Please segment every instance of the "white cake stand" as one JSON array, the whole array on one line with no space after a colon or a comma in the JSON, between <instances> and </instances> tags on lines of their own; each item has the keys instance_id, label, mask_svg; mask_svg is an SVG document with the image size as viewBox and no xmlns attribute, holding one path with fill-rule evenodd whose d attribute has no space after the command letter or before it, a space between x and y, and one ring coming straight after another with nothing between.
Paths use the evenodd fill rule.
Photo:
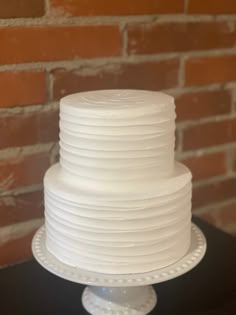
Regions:
<instances>
[{"instance_id":1,"label":"white cake stand","mask_svg":"<svg viewBox=\"0 0 236 315\"><path fill-rule=\"evenodd\" d=\"M58 276L71 281L88 285L85 289L82 295L82 301L83 305L88 312L93 315L144 315L149 313L155 306L157 302L157 296L151 284L163 282L177 277L189 271L197 265L202 259L206 251L206 241L204 236L200 229L194 224L192 224L191 245L186 255L179 261L167 267L150 272L141 274L115 275L111 275L92 272L69 266L61 262L48 252L45 245L45 227L43 226L37 231L33 239L32 246L33 253L36 259L44 268Z\"/></svg>"}]
</instances>

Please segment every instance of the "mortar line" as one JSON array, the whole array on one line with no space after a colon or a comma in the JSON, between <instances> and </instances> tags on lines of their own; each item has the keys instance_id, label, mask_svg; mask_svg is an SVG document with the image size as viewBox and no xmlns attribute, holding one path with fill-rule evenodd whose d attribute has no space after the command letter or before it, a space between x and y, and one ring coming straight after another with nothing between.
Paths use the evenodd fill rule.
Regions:
<instances>
[{"instance_id":1,"label":"mortar line","mask_svg":"<svg viewBox=\"0 0 236 315\"><path fill-rule=\"evenodd\" d=\"M227 180L236 178L236 174L233 174L230 176L226 174L222 174L224 175L220 175L212 177L209 178L196 181L193 182L193 188L199 188L203 187L207 185L215 184L219 182L223 182Z\"/></svg>"},{"instance_id":2,"label":"mortar line","mask_svg":"<svg viewBox=\"0 0 236 315\"><path fill-rule=\"evenodd\" d=\"M229 146L228 150L225 151L225 164L227 173L229 176L233 176L234 173L233 164L235 157L234 150L230 147Z\"/></svg>"},{"instance_id":3,"label":"mortar line","mask_svg":"<svg viewBox=\"0 0 236 315\"><path fill-rule=\"evenodd\" d=\"M236 202L236 198L229 198L231 199L224 200L220 202L214 203L211 204L206 206L197 208L193 210L193 214L197 214L195 215L201 214L210 213L214 212L222 207L224 207L232 204Z\"/></svg>"},{"instance_id":4,"label":"mortar line","mask_svg":"<svg viewBox=\"0 0 236 315\"><path fill-rule=\"evenodd\" d=\"M184 87L185 83L185 58L184 56L180 56L179 72L178 80L178 84L179 88L183 89L182 88Z\"/></svg>"},{"instance_id":5,"label":"mortar line","mask_svg":"<svg viewBox=\"0 0 236 315\"><path fill-rule=\"evenodd\" d=\"M175 22L179 23L186 22L201 22L214 21L215 17L214 15L189 15L184 13L182 14L158 14L130 15L123 16L119 15L115 16L63 16L49 16L49 5L47 0L45 4L45 9L46 13L43 17L29 18L18 18L0 19L0 26L18 26L57 25L59 26L64 25L101 25L118 24L121 22L148 22L154 19L157 23L170 22ZM223 21L236 20L236 14L231 15L219 15L217 20Z\"/></svg>"},{"instance_id":6,"label":"mortar line","mask_svg":"<svg viewBox=\"0 0 236 315\"><path fill-rule=\"evenodd\" d=\"M235 56L235 50L233 46L228 48L220 48L208 50L189 51L173 52L166 52L153 54L141 55L114 56L99 57L91 58L81 58L73 60L69 59L67 60L53 61L45 61L31 62L12 64L0 64L0 72L5 71L30 70L46 70L50 71L56 68L75 69L78 67L85 66L89 67L94 66L104 66L104 64L119 63L125 64L130 63L138 63L150 61L166 61L182 57L192 58L197 57L212 57Z\"/></svg>"},{"instance_id":7,"label":"mortar line","mask_svg":"<svg viewBox=\"0 0 236 315\"><path fill-rule=\"evenodd\" d=\"M43 189L43 184L41 183L42 184L37 184L33 185L20 187L13 189L5 191L1 191L0 193L0 197L15 196L21 195L27 193L35 192L38 191L42 191Z\"/></svg>"},{"instance_id":8,"label":"mortar line","mask_svg":"<svg viewBox=\"0 0 236 315\"><path fill-rule=\"evenodd\" d=\"M187 151L177 152L176 157L178 160L182 160L198 156L202 156L211 154L224 152L226 151L230 148L232 149L236 149L236 142L232 142L234 143L229 143L216 146L201 148L195 150Z\"/></svg>"},{"instance_id":9,"label":"mortar line","mask_svg":"<svg viewBox=\"0 0 236 315\"><path fill-rule=\"evenodd\" d=\"M227 114L222 114L206 117L201 118L201 119L178 122L176 125L178 129L184 130L190 127L194 127L199 125L203 125L209 123L216 123L222 121L229 120L227 119L232 120L236 118L236 113L232 114L233 113L225 113Z\"/></svg>"},{"instance_id":10,"label":"mortar line","mask_svg":"<svg viewBox=\"0 0 236 315\"><path fill-rule=\"evenodd\" d=\"M120 23L120 29L122 36L122 53L121 53L123 57L127 58L128 54L127 50L128 48L128 39L127 28L127 24L125 23Z\"/></svg>"},{"instance_id":11,"label":"mortar line","mask_svg":"<svg viewBox=\"0 0 236 315\"><path fill-rule=\"evenodd\" d=\"M188 12L188 8L189 2L188 0L184 0L184 12L187 16Z\"/></svg>"},{"instance_id":12,"label":"mortar line","mask_svg":"<svg viewBox=\"0 0 236 315\"><path fill-rule=\"evenodd\" d=\"M50 0L44 0L45 11L45 15L43 16L48 17L50 17L51 18L49 14L50 10Z\"/></svg>"},{"instance_id":13,"label":"mortar line","mask_svg":"<svg viewBox=\"0 0 236 315\"><path fill-rule=\"evenodd\" d=\"M231 88L231 110L232 116L236 111L236 107L235 109L236 103L236 83L235 86Z\"/></svg>"},{"instance_id":14,"label":"mortar line","mask_svg":"<svg viewBox=\"0 0 236 315\"><path fill-rule=\"evenodd\" d=\"M10 116L25 115L30 115L36 113L43 113L51 111L55 111L58 110L58 102L56 101L51 101L53 102L48 102L43 104L31 105L21 106L23 105L12 107L4 107L0 108L0 116L1 118Z\"/></svg>"},{"instance_id":15,"label":"mortar line","mask_svg":"<svg viewBox=\"0 0 236 315\"><path fill-rule=\"evenodd\" d=\"M52 148L55 143L56 142L49 142L47 143L39 143L31 145L22 146L18 147L12 147L1 149L0 150L0 154L1 160L6 160L10 158L24 157L27 156L43 153L50 153Z\"/></svg>"},{"instance_id":16,"label":"mortar line","mask_svg":"<svg viewBox=\"0 0 236 315\"><path fill-rule=\"evenodd\" d=\"M46 13L43 17L29 18L18 18L0 19L0 27L10 27L21 26L25 27L32 26L75 26L87 26L110 25L115 25L121 23L141 23L150 22L155 20L156 23L170 23L203 22L221 22L236 21L236 14L226 15L199 15L177 14L156 14L144 15L110 16L68 16L64 17L60 16L50 16L48 11L49 7L46 1L45 9Z\"/></svg>"},{"instance_id":17,"label":"mortar line","mask_svg":"<svg viewBox=\"0 0 236 315\"><path fill-rule=\"evenodd\" d=\"M43 218L36 218L34 219L28 220L23 222L19 222L9 225L0 227L0 240L1 238L0 244L1 244L20 238L24 237L43 224L44 220Z\"/></svg>"},{"instance_id":18,"label":"mortar line","mask_svg":"<svg viewBox=\"0 0 236 315\"><path fill-rule=\"evenodd\" d=\"M177 135L178 143L177 147L175 151L175 155L177 155L181 153L182 151L183 138L183 134L182 130L178 129L176 129Z\"/></svg>"}]
</instances>

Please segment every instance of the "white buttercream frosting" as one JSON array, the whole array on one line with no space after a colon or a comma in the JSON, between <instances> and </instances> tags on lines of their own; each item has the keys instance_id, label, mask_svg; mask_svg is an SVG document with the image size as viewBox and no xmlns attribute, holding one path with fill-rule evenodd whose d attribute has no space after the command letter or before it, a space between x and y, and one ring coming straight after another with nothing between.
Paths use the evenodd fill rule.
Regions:
<instances>
[{"instance_id":1,"label":"white buttercream frosting","mask_svg":"<svg viewBox=\"0 0 236 315\"><path fill-rule=\"evenodd\" d=\"M106 90L104 91L85 92L67 96L61 100L60 109L60 162L49 169L44 179L45 195L46 243L48 250L60 260L70 265L97 272L118 274L146 272L169 265L182 257L188 249L190 242L191 204L191 172L182 164L174 162L174 153L175 109L173 97L157 92L130 90Z\"/></svg>"}]
</instances>

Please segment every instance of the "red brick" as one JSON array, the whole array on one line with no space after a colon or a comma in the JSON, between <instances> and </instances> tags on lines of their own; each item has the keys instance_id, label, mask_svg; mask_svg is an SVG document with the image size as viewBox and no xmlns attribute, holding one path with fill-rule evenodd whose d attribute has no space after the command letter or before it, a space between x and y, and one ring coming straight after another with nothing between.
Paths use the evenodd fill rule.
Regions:
<instances>
[{"instance_id":1,"label":"red brick","mask_svg":"<svg viewBox=\"0 0 236 315\"><path fill-rule=\"evenodd\" d=\"M175 99L176 105L177 121L190 120L194 120L202 118L230 113L231 107L231 93L227 90L218 90L214 91L205 91L186 93L179 96Z\"/></svg>"},{"instance_id":2,"label":"red brick","mask_svg":"<svg viewBox=\"0 0 236 315\"><path fill-rule=\"evenodd\" d=\"M193 179L196 180L200 180L210 178L215 176L224 174L226 171L226 167L225 154L222 152L218 153L214 153L200 156L197 156L183 160L182 161L185 165L189 167L193 175Z\"/></svg>"},{"instance_id":3,"label":"red brick","mask_svg":"<svg viewBox=\"0 0 236 315\"><path fill-rule=\"evenodd\" d=\"M236 178L229 178L227 179L222 181L204 185L203 186L195 187L193 190L193 197L192 201L193 205L193 208L197 208L224 201L228 199L233 198L236 196Z\"/></svg>"},{"instance_id":4,"label":"red brick","mask_svg":"<svg viewBox=\"0 0 236 315\"><path fill-rule=\"evenodd\" d=\"M233 170L236 171L236 150L233 150L235 151L231 153L232 155L231 156L233 161L232 164Z\"/></svg>"},{"instance_id":5,"label":"red brick","mask_svg":"<svg viewBox=\"0 0 236 315\"><path fill-rule=\"evenodd\" d=\"M47 169L50 165L49 157L49 153L39 153L36 154L9 159L0 160L0 191L9 190L7 189L12 189L24 186L28 186L41 183L44 175Z\"/></svg>"},{"instance_id":6,"label":"red brick","mask_svg":"<svg viewBox=\"0 0 236 315\"><path fill-rule=\"evenodd\" d=\"M236 119L228 119L226 120L206 123L204 124L199 124L188 128L184 130L183 135L183 150L190 150L213 146L232 142L236 141Z\"/></svg>"},{"instance_id":7,"label":"red brick","mask_svg":"<svg viewBox=\"0 0 236 315\"><path fill-rule=\"evenodd\" d=\"M151 14L174 13L179 13L184 12L184 0L148 0L144 1L140 0L134 2L133 0L121 0L117 1L103 0L50 0L50 11L52 15L61 16L93 16L114 15L112 16L121 15L140 15Z\"/></svg>"},{"instance_id":8,"label":"red brick","mask_svg":"<svg viewBox=\"0 0 236 315\"><path fill-rule=\"evenodd\" d=\"M46 88L46 77L45 72L41 71L37 71L12 71L0 72L0 84L1 88L0 101L0 107L10 107L22 105L24 106L27 105L43 103L46 101L46 97L47 93Z\"/></svg>"},{"instance_id":9,"label":"red brick","mask_svg":"<svg viewBox=\"0 0 236 315\"><path fill-rule=\"evenodd\" d=\"M236 80L236 55L226 55L222 56L200 57L195 58L195 57L188 59L185 64L185 79L186 77L185 86L196 85L200 85L217 83L221 83Z\"/></svg>"},{"instance_id":10,"label":"red brick","mask_svg":"<svg viewBox=\"0 0 236 315\"><path fill-rule=\"evenodd\" d=\"M236 203L235 201L230 204L225 206L223 206L218 208L217 213L218 217L222 227L224 227L228 225L235 224L236 224Z\"/></svg>"},{"instance_id":11,"label":"red brick","mask_svg":"<svg viewBox=\"0 0 236 315\"><path fill-rule=\"evenodd\" d=\"M117 25L112 25L94 26L89 25L85 26L52 26L0 27L0 40L1 44L0 57L0 64L6 64L26 62L67 60L71 59L100 57L111 56L116 56L120 54L121 50L121 34Z\"/></svg>"},{"instance_id":12,"label":"red brick","mask_svg":"<svg viewBox=\"0 0 236 315\"><path fill-rule=\"evenodd\" d=\"M37 120L39 128L38 137L38 142L46 143L49 142L54 141L58 141L59 139L59 113L57 109L46 112L42 112L41 115L38 115Z\"/></svg>"},{"instance_id":13,"label":"red brick","mask_svg":"<svg viewBox=\"0 0 236 315\"><path fill-rule=\"evenodd\" d=\"M188 3L188 13L193 14L232 14L236 13L236 7L235 0L214 0L214 4L212 0L203 0L205 1L197 0L189 0Z\"/></svg>"},{"instance_id":14,"label":"red brick","mask_svg":"<svg viewBox=\"0 0 236 315\"><path fill-rule=\"evenodd\" d=\"M54 71L54 99L59 99L63 96L72 93L91 90L102 89L122 88L158 90L173 87L177 85L178 79L179 62L176 58L171 60L143 62L139 63L108 64L97 68L87 67L71 71L61 70Z\"/></svg>"},{"instance_id":15,"label":"red brick","mask_svg":"<svg viewBox=\"0 0 236 315\"><path fill-rule=\"evenodd\" d=\"M128 54L154 54L162 52L191 51L194 50L199 50L228 47L233 47L235 43L235 32L232 30L227 22L191 22L187 23L152 23L132 24L128 26L127 35L128 33Z\"/></svg>"},{"instance_id":16,"label":"red brick","mask_svg":"<svg viewBox=\"0 0 236 315\"><path fill-rule=\"evenodd\" d=\"M21 193L23 194L16 195L4 196L0 198L0 226L5 226L34 219L43 217L44 210L43 203L43 191L34 191L36 192Z\"/></svg>"},{"instance_id":17,"label":"red brick","mask_svg":"<svg viewBox=\"0 0 236 315\"><path fill-rule=\"evenodd\" d=\"M174 148L175 151L179 150L179 148L181 144L181 142L179 130L177 127L175 130L175 150Z\"/></svg>"},{"instance_id":18,"label":"red brick","mask_svg":"<svg viewBox=\"0 0 236 315\"><path fill-rule=\"evenodd\" d=\"M11 147L15 147L19 146L30 145L38 143L44 143L58 140L58 135L59 131L58 124L59 119L58 116L58 110L50 110L52 111L35 112L27 114L20 114L8 116L4 116L0 117L0 149Z\"/></svg>"},{"instance_id":19,"label":"red brick","mask_svg":"<svg viewBox=\"0 0 236 315\"><path fill-rule=\"evenodd\" d=\"M0 18L10 18L31 17L39 17L44 15L44 0L33 0L35 1L29 0L1 0L0 3Z\"/></svg>"},{"instance_id":20,"label":"red brick","mask_svg":"<svg viewBox=\"0 0 236 315\"><path fill-rule=\"evenodd\" d=\"M24 261L29 259L32 258L31 243L36 230L34 230L34 231L20 238L11 240L1 245L0 246L0 264L1 266L10 265L14 263Z\"/></svg>"},{"instance_id":21,"label":"red brick","mask_svg":"<svg viewBox=\"0 0 236 315\"><path fill-rule=\"evenodd\" d=\"M206 221L210 224L216 226L217 226L217 221L215 217L215 213L213 212L208 212L210 213L199 214L198 216L202 219Z\"/></svg>"},{"instance_id":22,"label":"red brick","mask_svg":"<svg viewBox=\"0 0 236 315\"><path fill-rule=\"evenodd\" d=\"M214 210L207 213L201 214L200 217L205 220L223 230L231 232L233 226L236 225L236 201L232 201L230 204L226 205L215 206Z\"/></svg>"}]
</instances>

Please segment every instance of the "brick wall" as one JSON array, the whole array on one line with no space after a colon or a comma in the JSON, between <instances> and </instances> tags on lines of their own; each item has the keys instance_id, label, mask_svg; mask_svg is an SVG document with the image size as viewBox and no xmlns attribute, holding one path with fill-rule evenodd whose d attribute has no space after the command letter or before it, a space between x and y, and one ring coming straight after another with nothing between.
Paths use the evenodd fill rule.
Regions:
<instances>
[{"instance_id":1,"label":"brick wall","mask_svg":"<svg viewBox=\"0 0 236 315\"><path fill-rule=\"evenodd\" d=\"M0 159L0 266L11 264L31 257L30 242L34 231L42 224L43 210L42 181L45 170L58 159L58 101L62 96L79 91L108 88L128 88L162 90L176 97L178 119L177 124L177 157L189 166L194 175L193 204L193 212L232 234L236 234L236 61L236 0L214 0L214 6L211 0L121 0L117 1L105 0L0 0L0 7Z\"/></svg>"}]
</instances>

